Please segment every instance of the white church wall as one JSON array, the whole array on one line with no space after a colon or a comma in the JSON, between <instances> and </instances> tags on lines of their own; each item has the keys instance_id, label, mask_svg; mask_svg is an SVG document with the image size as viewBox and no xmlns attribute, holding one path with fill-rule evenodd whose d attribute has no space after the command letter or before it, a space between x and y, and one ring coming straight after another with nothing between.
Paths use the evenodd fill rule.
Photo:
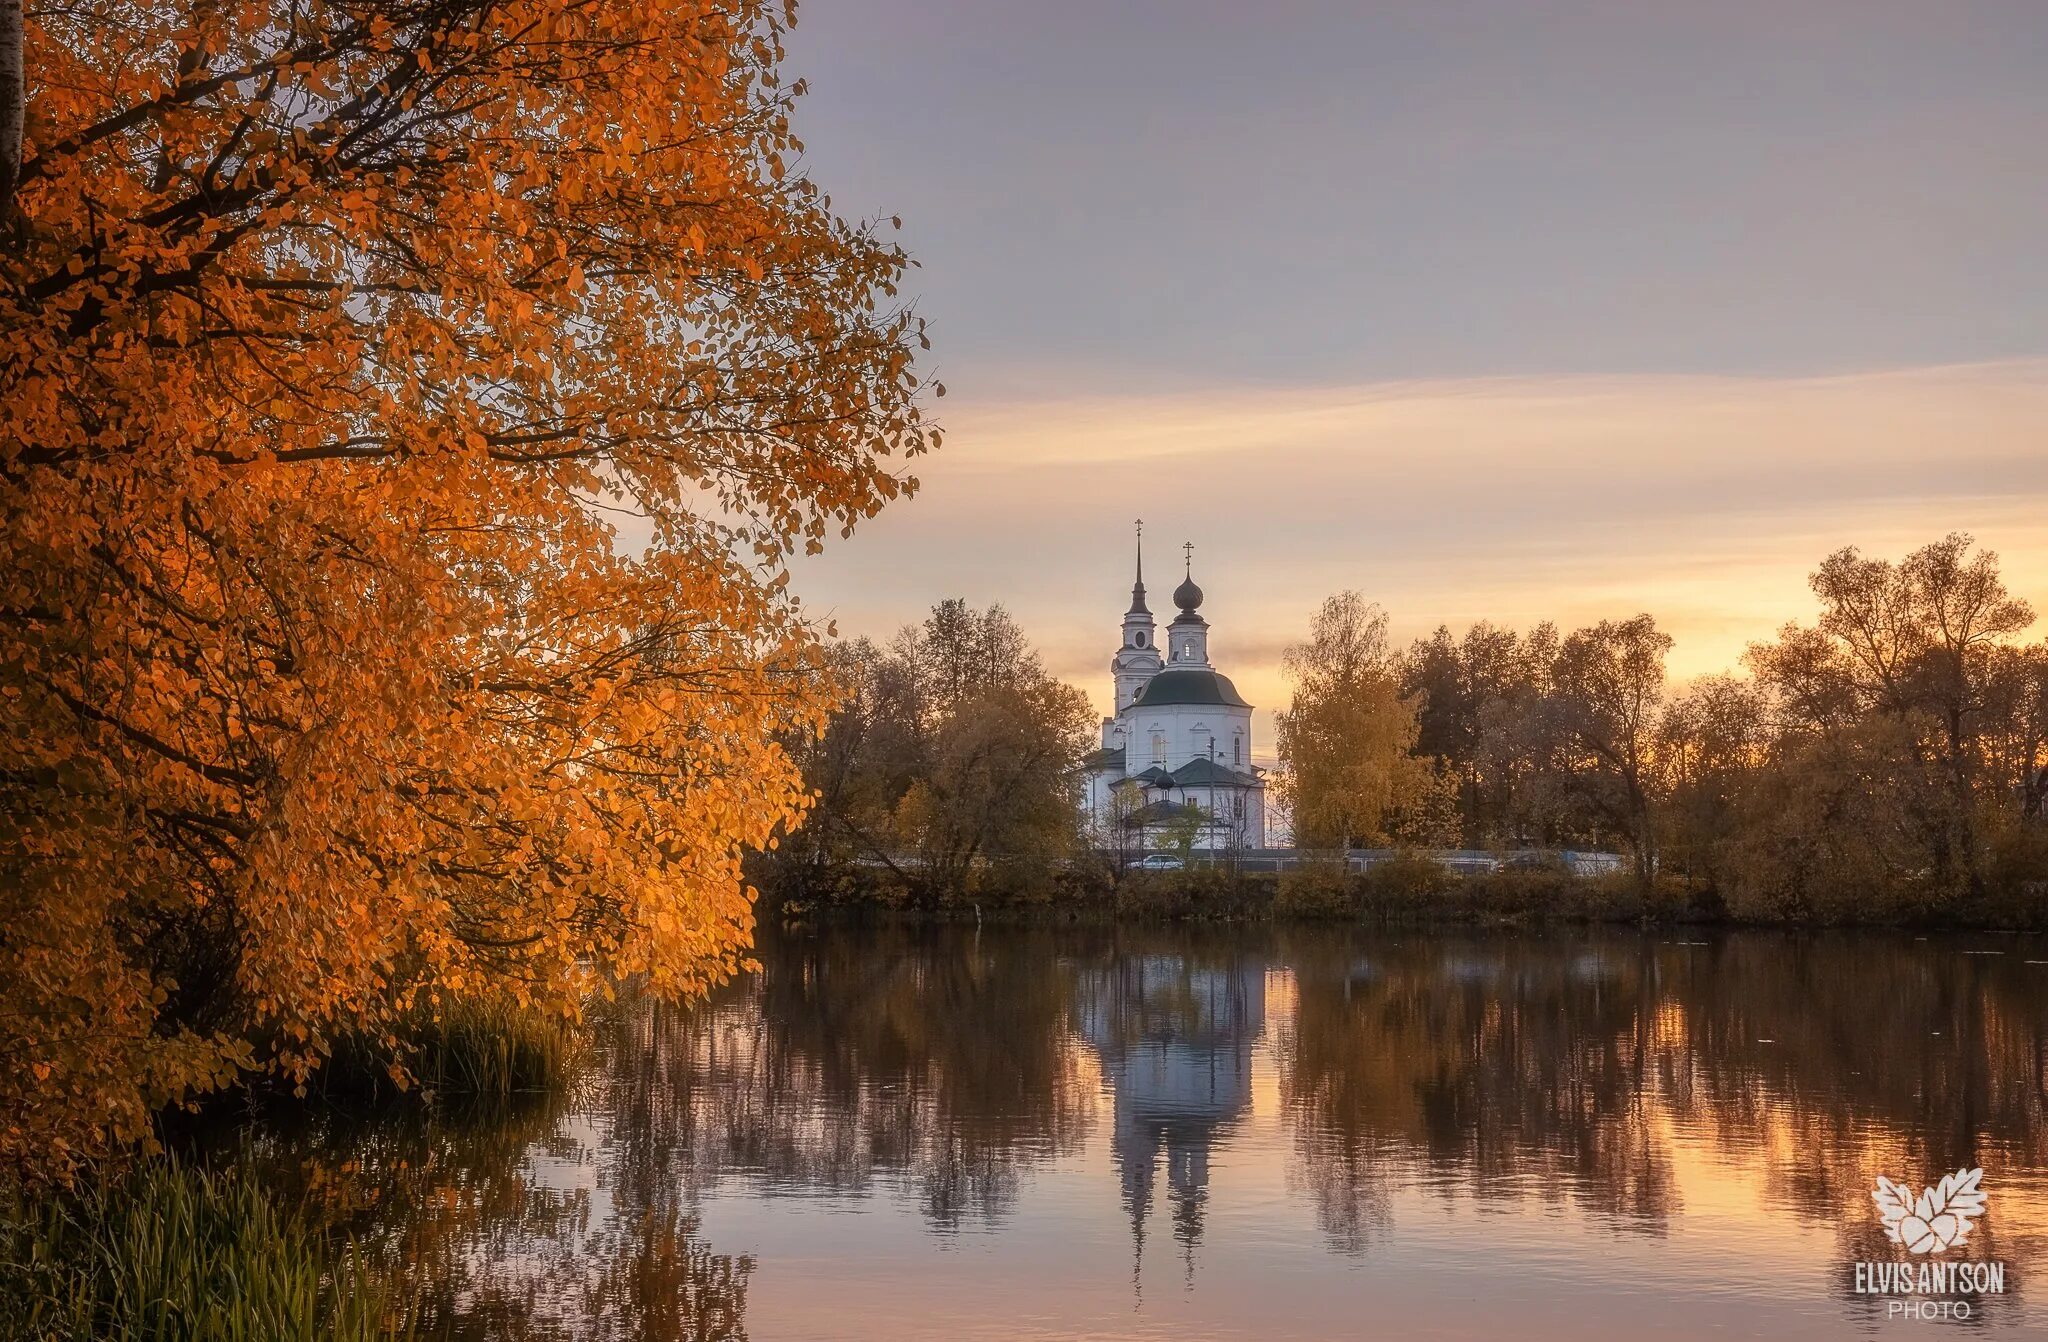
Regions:
<instances>
[{"instance_id":1,"label":"white church wall","mask_svg":"<svg viewBox=\"0 0 2048 1342\"><path fill-rule=\"evenodd\" d=\"M1165 746L1163 766L1175 770L1197 759L1217 759L1228 766L1233 737L1242 737L1247 758L1250 750L1250 709L1219 705L1164 705L1141 710L1139 740L1143 742L1142 760L1127 754L1127 767L1135 774L1155 761L1154 738L1163 737ZM1214 737L1216 754L1212 756L1209 741Z\"/></svg>"}]
</instances>

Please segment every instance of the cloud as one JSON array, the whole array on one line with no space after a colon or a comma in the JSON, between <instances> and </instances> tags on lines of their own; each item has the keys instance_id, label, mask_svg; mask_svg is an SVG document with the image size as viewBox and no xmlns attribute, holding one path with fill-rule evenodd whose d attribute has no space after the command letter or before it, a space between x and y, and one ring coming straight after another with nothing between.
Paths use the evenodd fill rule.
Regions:
<instances>
[{"instance_id":1,"label":"cloud","mask_svg":"<svg viewBox=\"0 0 2048 1342\"><path fill-rule=\"evenodd\" d=\"M1804 578L1821 556L1845 544L1893 555L1959 528L2001 552L2014 590L2040 600L2048 580L2048 359L1799 378L1664 376L1444 380L1311 388L1221 387L1158 395L947 403L947 449L920 465L925 489L797 573L798 591L854 632L884 632L951 594L1009 605L1058 669L1099 697L1129 583L1131 520L1146 518L1155 609L1165 615L1181 540L1194 540L1216 660L1262 708L1282 698L1277 654L1328 592L1354 586L1389 609L1400 636L1486 619L1521 626L1547 617L1567 626L1649 609L1679 638L1672 669L1683 676L1732 665L1747 642L1812 609Z\"/></svg>"}]
</instances>

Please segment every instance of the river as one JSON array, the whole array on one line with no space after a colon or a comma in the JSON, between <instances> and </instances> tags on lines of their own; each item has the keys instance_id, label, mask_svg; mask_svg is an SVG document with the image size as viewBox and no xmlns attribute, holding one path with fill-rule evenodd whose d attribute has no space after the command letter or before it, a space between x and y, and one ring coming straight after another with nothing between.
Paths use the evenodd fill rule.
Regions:
<instances>
[{"instance_id":1,"label":"river","mask_svg":"<svg viewBox=\"0 0 2048 1342\"><path fill-rule=\"evenodd\" d=\"M432 1336L845 1339L1523 1337L1821 1338L2048 1331L2048 938L1855 934L954 928L834 930L764 944L761 969L691 1009L631 1000L598 1020L575 1087L502 1110L325 1116L258 1130L260 1157L402 1270L425 1297ZM1888 1240L1872 1193L1880 1174L1913 1190L1979 1168L1985 1208L1942 1253L1915 1254ZM1968 1264L1977 1288L1903 1297L1859 1291L1860 1263Z\"/></svg>"}]
</instances>

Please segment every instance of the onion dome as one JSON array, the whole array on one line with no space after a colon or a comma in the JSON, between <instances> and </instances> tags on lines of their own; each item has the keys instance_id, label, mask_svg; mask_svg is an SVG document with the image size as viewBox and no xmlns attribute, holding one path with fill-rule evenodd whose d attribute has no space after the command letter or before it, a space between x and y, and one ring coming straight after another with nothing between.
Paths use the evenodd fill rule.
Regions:
<instances>
[{"instance_id":1,"label":"onion dome","mask_svg":"<svg viewBox=\"0 0 2048 1342\"><path fill-rule=\"evenodd\" d=\"M1192 616L1203 600L1203 590L1192 580L1191 569L1193 542L1183 544L1184 558L1184 581L1174 590L1173 598L1184 615Z\"/></svg>"}]
</instances>

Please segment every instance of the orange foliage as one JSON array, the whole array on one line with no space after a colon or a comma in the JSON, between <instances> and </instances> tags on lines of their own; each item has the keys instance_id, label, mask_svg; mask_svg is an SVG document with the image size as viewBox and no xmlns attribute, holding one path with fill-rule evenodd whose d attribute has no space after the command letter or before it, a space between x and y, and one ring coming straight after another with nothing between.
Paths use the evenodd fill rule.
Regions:
<instances>
[{"instance_id":1,"label":"orange foliage","mask_svg":"<svg viewBox=\"0 0 2048 1342\"><path fill-rule=\"evenodd\" d=\"M265 1064L303 1077L338 1030L380 1027L439 994L497 991L562 1009L624 974L685 994L727 975L748 946L752 918L738 859L800 813L805 798L775 737L818 712L816 666L782 564L914 486L897 463L937 443L915 406L921 322L893 299L907 257L873 228L843 220L797 167L779 61L788 12L753 0L104 1L31 10L23 181L0 240L0 471L8 518L0 604L0 911L0 1159L48 1170L146 1132L150 1111ZM649 548L616 544L620 512L645 515Z\"/></svg>"}]
</instances>

